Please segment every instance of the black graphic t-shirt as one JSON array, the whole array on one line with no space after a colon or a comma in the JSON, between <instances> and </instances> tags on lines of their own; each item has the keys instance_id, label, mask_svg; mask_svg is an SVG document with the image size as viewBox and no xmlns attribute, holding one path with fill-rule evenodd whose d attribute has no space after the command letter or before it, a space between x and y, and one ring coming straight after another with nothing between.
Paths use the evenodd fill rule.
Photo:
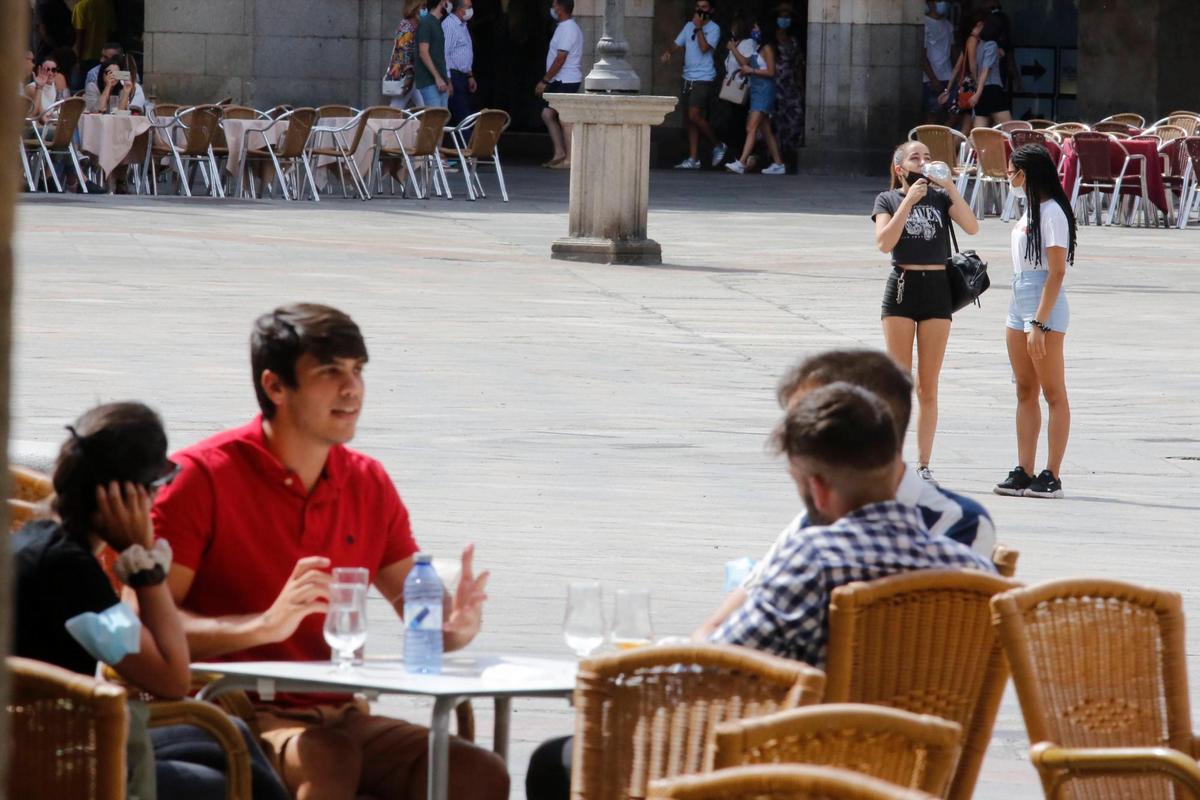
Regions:
<instances>
[{"instance_id":1,"label":"black graphic t-shirt","mask_svg":"<svg viewBox=\"0 0 1200 800\"><path fill-rule=\"evenodd\" d=\"M901 236L892 252L892 266L944 264L950 253L948 225L950 221L949 211L951 204L950 196L942 191L931 187L923 199L911 209ZM894 189L880 193L876 198L871 219L882 212L894 216L904 200L904 194Z\"/></svg>"}]
</instances>

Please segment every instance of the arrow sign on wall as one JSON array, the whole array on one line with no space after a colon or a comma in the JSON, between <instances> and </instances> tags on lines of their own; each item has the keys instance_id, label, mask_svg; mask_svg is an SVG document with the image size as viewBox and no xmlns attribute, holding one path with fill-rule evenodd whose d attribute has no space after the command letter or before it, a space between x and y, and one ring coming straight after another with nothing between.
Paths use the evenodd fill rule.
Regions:
<instances>
[{"instance_id":1,"label":"arrow sign on wall","mask_svg":"<svg viewBox=\"0 0 1200 800\"><path fill-rule=\"evenodd\" d=\"M1021 68L1021 75L1031 77L1036 81L1046 74L1046 68L1036 58L1032 65L1023 65Z\"/></svg>"}]
</instances>

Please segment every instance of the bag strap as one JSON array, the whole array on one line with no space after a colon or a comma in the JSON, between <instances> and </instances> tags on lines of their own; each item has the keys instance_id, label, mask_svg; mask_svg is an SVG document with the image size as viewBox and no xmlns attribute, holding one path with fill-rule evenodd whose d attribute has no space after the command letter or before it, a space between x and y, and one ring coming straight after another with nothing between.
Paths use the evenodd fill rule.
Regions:
<instances>
[{"instance_id":1,"label":"bag strap","mask_svg":"<svg viewBox=\"0 0 1200 800\"><path fill-rule=\"evenodd\" d=\"M955 228L953 219L949 217L949 212L947 212L948 221L948 225L951 241L953 244L953 253L950 255L956 254L960 252L955 233Z\"/></svg>"}]
</instances>

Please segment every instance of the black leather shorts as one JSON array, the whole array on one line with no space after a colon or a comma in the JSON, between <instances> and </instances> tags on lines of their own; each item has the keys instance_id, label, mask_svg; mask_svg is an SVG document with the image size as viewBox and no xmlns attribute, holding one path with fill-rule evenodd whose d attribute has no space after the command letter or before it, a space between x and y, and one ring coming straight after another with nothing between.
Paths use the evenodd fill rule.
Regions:
<instances>
[{"instance_id":1,"label":"black leather shorts","mask_svg":"<svg viewBox=\"0 0 1200 800\"><path fill-rule=\"evenodd\" d=\"M919 322L929 319L952 319L952 309L949 283L945 269L927 270L903 270L895 266L888 278L883 299L881 317L898 316Z\"/></svg>"}]
</instances>

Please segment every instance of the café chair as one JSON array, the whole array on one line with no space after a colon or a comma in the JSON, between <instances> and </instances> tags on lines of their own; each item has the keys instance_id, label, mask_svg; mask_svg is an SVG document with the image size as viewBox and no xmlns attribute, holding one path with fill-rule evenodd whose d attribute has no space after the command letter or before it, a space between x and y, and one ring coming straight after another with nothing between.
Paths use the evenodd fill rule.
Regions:
<instances>
[{"instance_id":1,"label":"caf\u00e9 chair","mask_svg":"<svg viewBox=\"0 0 1200 800\"><path fill-rule=\"evenodd\" d=\"M264 112L265 117L274 118L289 111L293 110L294 106L287 104L279 104Z\"/></svg>"},{"instance_id":2,"label":"caf\u00e9 chair","mask_svg":"<svg viewBox=\"0 0 1200 800\"><path fill-rule=\"evenodd\" d=\"M10 755L7 794L14 798L87 798L91 800L123 800L126 796L126 745L129 727L126 693L121 687L31 659L7 657L5 663L11 682L6 708L9 728Z\"/></svg>"},{"instance_id":3,"label":"caf\u00e9 chair","mask_svg":"<svg viewBox=\"0 0 1200 800\"><path fill-rule=\"evenodd\" d=\"M971 132L970 141L976 155L975 185L969 201L970 206L979 219L985 218L988 208L988 196L990 188L995 187L997 191L997 203L1002 221L1008 221L1015 203L1015 199L1008 190L1009 186L1007 171L1008 165L1008 138L1004 132L986 128L976 128Z\"/></svg>"},{"instance_id":4,"label":"caf\u00e9 chair","mask_svg":"<svg viewBox=\"0 0 1200 800\"><path fill-rule=\"evenodd\" d=\"M1087 124L1076 122L1057 123L1048 129L1064 137L1073 136L1078 133L1092 130Z\"/></svg>"},{"instance_id":5,"label":"caf\u00e9 chair","mask_svg":"<svg viewBox=\"0 0 1200 800\"><path fill-rule=\"evenodd\" d=\"M314 137L308 148L309 156L332 159L338 170L344 197L348 197L345 180L345 171L349 172L358 197L365 202L372 197L365 177L360 171L354 157L357 152L369 126L369 121L374 118L388 118L403 112L388 106L372 106L357 112L347 106L323 106L317 109L317 122L326 117L344 117L343 111L349 111L352 118L338 126L323 126L318 124L313 130ZM325 144L324 137L328 137L331 144ZM332 108L338 113L325 113Z\"/></svg>"},{"instance_id":6,"label":"caf\u00e9 chair","mask_svg":"<svg viewBox=\"0 0 1200 800\"><path fill-rule=\"evenodd\" d=\"M974 570L923 570L892 575L875 581L850 583L834 589L829 609L826 702L875 704L939 717L959 724L963 730L963 752L946 796L954 800L970 799L991 734L1008 674L996 634L991 625L990 597L1021 585L1014 580Z\"/></svg>"},{"instance_id":7,"label":"caf\u00e9 chair","mask_svg":"<svg viewBox=\"0 0 1200 800\"><path fill-rule=\"evenodd\" d=\"M1159 140L1164 142L1180 138L1184 138L1190 135L1195 135L1194 132L1189 134L1186 128L1178 124L1164 123L1147 130L1147 134L1156 136Z\"/></svg>"},{"instance_id":8,"label":"caf\u00e9 chair","mask_svg":"<svg viewBox=\"0 0 1200 800\"><path fill-rule=\"evenodd\" d=\"M1141 198L1147 198L1146 172L1147 166L1145 157L1140 154L1131 154L1121 142L1107 134L1095 132L1082 132L1074 135L1074 144L1078 159L1075 183L1070 194L1072 206L1079 220L1086 221L1087 214L1079 211L1080 193L1081 188L1092 188L1094 196L1106 193L1112 195L1108 211L1103 218L1103 224L1111 225L1115 218L1116 210L1121 201L1123 191L1139 188ZM1100 225L1102 214L1102 198L1096 197L1095 202L1095 222ZM1113 172L1113 148L1118 148L1117 158L1122 159L1120 169ZM1135 164L1138 171L1130 171Z\"/></svg>"},{"instance_id":9,"label":"caf\u00e9 chair","mask_svg":"<svg viewBox=\"0 0 1200 800\"><path fill-rule=\"evenodd\" d=\"M1052 133L1042 130L1031 130L1025 131L1019 130L1011 132L1011 147L1015 150L1028 144L1036 144L1042 146L1050 155L1056 166L1061 167L1062 153L1058 139Z\"/></svg>"},{"instance_id":10,"label":"caf\u00e9 chair","mask_svg":"<svg viewBox=\"0 0 1200 800\"><path fill-rule=\"evenodd\" d=\"M1098 129L1098 125L1105 123L1120 123L1140 129L1145 127L1145 119L1142 115L1135 113L1119 113L1108 116L1098 122L1094 129Z\"/></svg>"},{"instance_id":11,"label":"caf\u00e9 chair","mask_svg":"<svg viewBox=\"0 0 1200 800\"><path fill-rule=\"evenodd\" d=\"M18 532L28 521L47 516L49 501L53 493L53 485L49 476L39 471L27 467L9 464L9 494L6 500L9 514L10 532Z\"/></svg>"},{"instance_id":12,"label":"caf\u00e9 chair","mask_svg":"<svg viewBox=\"0 0 1200 800\"><path fill-rule=\"evenodd\" d=\"M1107 133L1126 138L1139 134L1141 130L1139 127L1116 121L1104 121L1095 124L1092 128L1093 131Z\"/></svg>"},{"instance_id":13,"label":"caf\u00e9 chair","mask_svg":"<svg viewBox=\"0 0 1200 800\"><path fill-rule=\"evenodd\" d=\"M352 118L358 115L359 111L351 106L338 104L329 104L317 107L317 111L318 119L329 118Z\"/></svg>"},{"instance_id":14,"label":"caf\u00e9 chair","mask_svg":"<svg viewBox=\"0 0 1200 800\"><path fill-rule=\"evenodd\" d=\"M35 148L37 144L36 139L25 138L23 131L22 136L21 157L23 174L29 192L36 192L36 186L30 166L29 156L31 148ZM22 94L19 98L21 116L26 126L32 128L34 103L31 99Z\"/></svg>"},{"instance_id":15,"label":"caf\u00e9 chair","mask_svg":"<svg viewBox=\"0 0 1200 800\"><path fill-rule=\"evenodd\" d=\"M238 195L242 196L245 181L249 178L250 197L255 197L252 167L257 164L264 168L269 165L277 181L284 200L303 199L304 186L306 182L314 201L319 201L319 192L316 185L307 148L311 131L317 119L316 110L311 108L296 108L277 117L264 129L246 129L238 180ZM273 143L268 131L282 123L287 125L281 141ZM261 146L253 148L252 143L255 137L261 140ZM292 178L290 190L287 177L290 171Z\"/></svg>"},{"instance_id":16,"label":"caf\u00e9 chair","mask_svg":"<svg viewBox=\"0 0 1200 800\"><path fill-rule=\"evenodd\" d=\"M57 191L61 193L63 189L51 157L56 154L65 154L69 156L75 172L81 192L88 193L87 182L82 169L79 153L74 142L77 126L86 104L82 98L71 97L59 101L47 108L37 120L28 120L34 139L23 139L23 148L33 152L34 160L31 164L31 172L37 175L48 193L49 189L47 174L53 179Z\"/></svg>"},{"instance_id":17,"label":"caf\u00e9 chair","mask_svg":"<svg viewBox=\"0 0 1200 800\"><path fill-rule=\"evenodd\" d=\"M729 645L698 644L671 646L648 646L580 662L574 698L576 717L571 792L573 800L603 800L644 797L649 781L701 771L712 729L720 723L816 703L820 700L825 679L822 672L801 662Z\"/></svg>"},{"instance_id":18,"label":"caf\u00e9 chair","mask_svg":"<svg viewBox=\"0 0 1200 800\"><path fill-rule=\"evenodd\" d=\"M1032 130L1033 128L1030 122L1023 120L1009 120L1009 121L998 123L991 128L1007 133L1011 133L1020 130Z\"/></svg>"},{"instance_id":19,"label":"caf\u00e9 chair","mask_svg":"<svg viewBox=\"0 0 1200 800\"><path fill-rule=\"evenodd\" d=\"M476 196L486 197L479 175L479 164L491 164L495 169L503 201L509 202L498 150L498 141L511 122L508 112L495 109L484 109L463 119L458 126L445 130L450 134L453 146L440 148L442 156L457 157L462 167L467 186L469 199L475 200Z\"/></svg>"},{"instance_id":20,"label":"caf\u00e9 chair","mask_svg":"<svg viewBox=\"0 0 1200 800\"><path fill-rule=\"evenodd\" d=\"M1171 793L1170 781L1190 782L1193 792L1200 786L1200 739L1193 733L1189 701L1182 599L1177 593L1112 580L1063 579L1005 592L991 600L994 625L1010 667L1029 738L1035 745L1031 754L1047 798L1067 797L1164 799L1183 796Z\"/></svg>"},{"instance_id":21,"label":"caf\u00e9 chair","mask_svg":"<svg viewBox=\"0 0 1200 800\"><path fill-rule=\"evenodd\" d=\"M646 800L935 800L935 796L847 770L824 766L798 765L761 765L727 769L703 775L693 775L651 782Z\"/></svg>"},{"instance_id":22,"label":"caf\u00e9 chair","mask_svg":"<svg viewBox=\"0 0 1200 800\"><path fill-rule=\"evenodd\" d=\"M1179 146L1182 156L1187 161L1186 165L1178 215L1178 226L1181 230L1186 228L1189 223L1194 209L1200 208L1200 136L1192 136L1182 140Z\"/></svg>"},{"instance_id":23,"label":"caf\u00e9 chair","mask_svg":"<svg viewBox=\"0 0 1200 800\"><path fill-rule=\"evenodd\" d=\"M940 797L948 790L961 750L961 725L929 715L919 715L897 709L863 704L823 704L720 724L716 729L705 771L758 764L799 764L829 766L846 769Z\"/></svg>"},{"instance_id":24,"label":"caf\u00e9 chair","mask_svg":"<svg viewBox=\"0 0 1200 800\"><path fill-rule=\"evenodd\" d=\"M1187 136L1196 135L1198 126L1200 128L1200 115L1194 112L1176 111L1157 121L1150 128L1158 128L1165 125L1182 128Z\"/></svg>"},{"instance_id":25,"label":"caf\u00e9 chair","mask_svg":"<svg viewBox=\"0 0 1200 800\"><path fill-rule=\"evenodd\" d=\"M955 129L940 125L919 125L908 131L908 139L920 141L928 147L933 160L943 162L950 166L960 193L964 191L969 178L975 175L976 167L969 163L970 142L965 135Z\"/></svg>"},{"instance_id":26,"label":"caf\u00e9 chair","mask_svg":"<svg viewBox=\"0 0 1200 800\"><path fill-rule=\"evenodd\" d=\"M376 172L380 170L382 162L386 160L403 160L406 180L402 183L402 194L407 194L407 186L410 181L418 199L425 199L429 196L431 184L434 192L452 200L452 196L441 155L441 148L450 114L449 109L429 107L401 112L407 116L401 123L393 127L380 129L377 133L378 145L376 152ZM415 124L416 132L411 144L406 145L401 136L402 131ZM424 178L424 189L417 178L415 167L418 163L422 167ZM393 145L387 145L386 134L391 134ZM469 166L463 166L464 171L470 170Z\"/></svg>"},{"instance_id":27,"label":"caf\u00e9 chair","mask_svg":"<svg viewBox=\"0 0 1200 800\"><path fill-rule=\"evenodd\" d=\"M1017 564L1020 556L1020 552L1003 544L997 544L993 549L991 558L994 566L1000 576L1007 578L1011 578L1015 576Z\"/></svg>"},{"instance_id":28,"label":"caf\u00e9 chair","mask_svg":"<svg viewBox=\"0 0 1200 800\"><path fill-rule=\"evenodd\" d=\"M1056 124L1054 121L1040 118L1033 118L1028 121L1034 130L1043 130L1051 128Z\"/></svg>"}]
</instances>

